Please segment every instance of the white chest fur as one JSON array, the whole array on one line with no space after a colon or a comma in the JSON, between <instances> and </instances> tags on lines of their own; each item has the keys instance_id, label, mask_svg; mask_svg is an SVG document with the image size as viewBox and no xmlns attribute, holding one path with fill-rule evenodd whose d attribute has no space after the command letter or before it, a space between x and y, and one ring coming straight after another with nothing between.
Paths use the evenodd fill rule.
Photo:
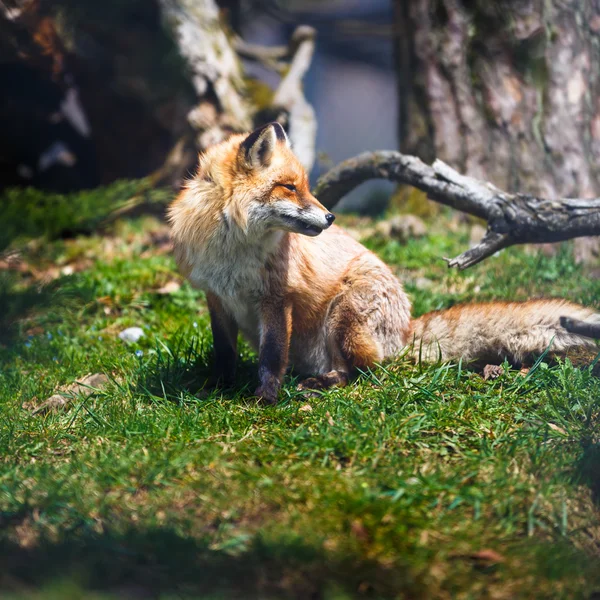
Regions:
<instances>
[{"instance_id":1,"label":"white chest fur","mask_svg":"<svg viewBox=\"0 0 600 600\"><path fill-rule=\"evenodd\" d=\"M226 309L236 321L240 329L253 345L257 346L259 339L259 310L262 299L269 294L268 280L265 276L265 265L269 256L275 251L282 234L278 232L270 234L260 241L252 242L240 233L229 231L220 232L201 249L185 248L185 259L191 267L189 279L195 287L212 292L218 296Z\"/></svg>"}]
</instances>

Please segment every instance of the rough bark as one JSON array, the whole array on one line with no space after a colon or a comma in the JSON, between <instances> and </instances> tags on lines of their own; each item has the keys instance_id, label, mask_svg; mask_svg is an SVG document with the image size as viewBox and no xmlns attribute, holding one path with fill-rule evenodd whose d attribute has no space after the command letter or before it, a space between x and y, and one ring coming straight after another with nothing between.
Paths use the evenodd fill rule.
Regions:
<instances>
[{"instance_id":1,"label":"rough bark","mask_svg":"<svg viewBox=\"0 0 600 600\"><path fill-rule=\"evenodd\" d=\"M402 121L401 150L429 161L436 157L471 176L487 180L508 191L527 189L533 194L548 197L598 197L600 192L600 71L597 67L600 62L600 3L588 0L410 0L396 0L397 25L402 36L397 47Z\"/></svg>"},{"instance_id":2,"label":"rough bark","mask_svg":"<svg viewBox=\"0 0 600 600\"><path fill-rule=\"evenodd\" d=\"M468 175L488 180L509 191L524 189L545 197L577 196L591 198L600 195L599 171L600 145L600 72L596 67L600 58L600 3L589 0L396 0L397 56L399 79L401 149L431 162L436 156ZM600 238L579 238L575 243L575 260L585 262L600 258Z\"/></svg>"},{"instance_id":3,"label":"rough bark","mask_svg":"<svg viewBox=\"0 0 600 600\"><path fill-rule=\"evenodd\" d=\"M331 209L342 196L361 183L371 178L382 178L413 186L426 192L431 199L488 221L488 229L482 240L472 248L458 257L448 261L449 267L467 268L490 256L499 250L515 244L549 242L555 242L582 236L600 235L600 199L564 199L550 200L523 193L507 193L489 183L460 174L442 161L436 160L431 167L416 157L390 151L379 151L360 155L339 164L320 179L314 193L324 205Z\"/></svg>"}]
</instances>

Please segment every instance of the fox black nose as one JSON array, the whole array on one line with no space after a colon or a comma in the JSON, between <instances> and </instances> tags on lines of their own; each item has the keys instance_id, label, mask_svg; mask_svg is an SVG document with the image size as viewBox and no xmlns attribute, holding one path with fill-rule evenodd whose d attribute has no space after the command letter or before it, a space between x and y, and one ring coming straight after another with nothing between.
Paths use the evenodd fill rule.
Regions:
<instances>
[{"instance_id":1,"label":"fox black nose","mask_svg":"<svg viewBox=\"0 0 600 600\"><path fill-rule=\"evenodd\" d=\"M328 226L329 226L333 223L335 219L335 215L331 213L327 213L325 216Z\"/></svg>"}]
</instances>

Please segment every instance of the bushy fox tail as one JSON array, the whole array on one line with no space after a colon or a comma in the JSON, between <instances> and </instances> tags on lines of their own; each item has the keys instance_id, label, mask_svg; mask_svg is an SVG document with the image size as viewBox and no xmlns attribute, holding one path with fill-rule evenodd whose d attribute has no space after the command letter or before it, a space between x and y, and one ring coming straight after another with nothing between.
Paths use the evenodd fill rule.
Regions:
<instances>
[{"instance_id":1,"label":"bushy fox tail","mask_svg":"<svg viewBox=\"0 0 600 600\"><path fill-rule=\"evenodd\" d=\"M506 359L515 366L526 364L549 348L552 355L569 355L582 349L600 351L594 339L600 339L600 312L563 300L535 300L526 302L497 302L454 306L448 310L429 313L413 321L413 353L415 358L426 362L462 359L467 362L481 364L498 364Z\"/></svg>"}]
</instances>

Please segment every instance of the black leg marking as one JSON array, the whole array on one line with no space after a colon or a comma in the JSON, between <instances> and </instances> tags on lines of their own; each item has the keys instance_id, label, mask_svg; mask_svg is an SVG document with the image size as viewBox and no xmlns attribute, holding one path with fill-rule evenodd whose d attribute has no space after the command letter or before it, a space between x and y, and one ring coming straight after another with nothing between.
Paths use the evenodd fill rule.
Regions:
<instances>
[{"instance_id":1,"label":"black leg marking","mask_svg":"<svg viewBox=\"0 0 600 600\"><path fill-rule=\"evenodd\" d=\"M211 328L213 336L215 365L214 370L217 385L218 383L226 386L230 385L234 382L237 357L237 326L234 320L226 313L217 297L212 295L207 295L210 317L211 315Z\"/></svg>"}]
</instances>

